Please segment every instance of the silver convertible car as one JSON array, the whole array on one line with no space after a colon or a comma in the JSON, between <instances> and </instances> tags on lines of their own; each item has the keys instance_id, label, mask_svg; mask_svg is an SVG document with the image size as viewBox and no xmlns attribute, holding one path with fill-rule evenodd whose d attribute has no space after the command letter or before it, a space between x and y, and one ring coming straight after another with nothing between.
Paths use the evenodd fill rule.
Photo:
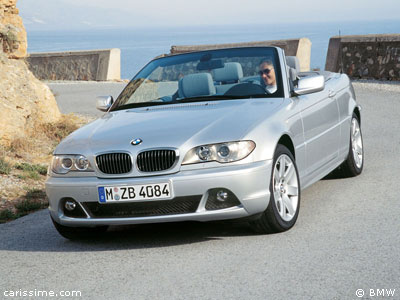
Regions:
<instances>
[{"instance_id":1,"label":"silver convertible car","mask_svg":"<svg viewBox=\"0 0 400 300\"><path fill-rule=\"evenodd\" d=\"M54 153L46 185L50 214L56 228L61 235L70 239L92 236L106 230L109 225L186 221L207 221L245 218L257 232L265 233L286 231L294 225L299 213L301 191L335 170L347 178L361 173L364 161L360 110L351 83L346 75L327 72L300 72L297 57L286 57L282 49L275 47L248 47L212 50L167 56L152 60L130 82L115 101L111 96L97 99L97 108L105 112L104 116L74 132L59 144Z\"/></svg>"}]
</instances>

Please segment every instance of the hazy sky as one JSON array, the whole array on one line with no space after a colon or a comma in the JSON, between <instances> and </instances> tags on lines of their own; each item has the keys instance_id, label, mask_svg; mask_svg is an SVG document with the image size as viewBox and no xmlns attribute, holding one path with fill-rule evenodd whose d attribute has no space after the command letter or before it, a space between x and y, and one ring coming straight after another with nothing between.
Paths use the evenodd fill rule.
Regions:
<instances>
[{"instance_id":1,"label":"hazy sky","mask_svg":"<svg viewBox=\"0 0 400 300\"><path fill-rule=\"evenodd\" d=\"M181 26L216 25L267 24L273 22L306 22L368 20L372 22L385 19L400 19L400 0L337 0L333 1L313 0L282 0L278 1L256 0L195 0L144 0L138 1L116 0L18 0L17 6L28 30L55 29L97 28L104 27L126 27Z\"/></svg>"}]
</instances>

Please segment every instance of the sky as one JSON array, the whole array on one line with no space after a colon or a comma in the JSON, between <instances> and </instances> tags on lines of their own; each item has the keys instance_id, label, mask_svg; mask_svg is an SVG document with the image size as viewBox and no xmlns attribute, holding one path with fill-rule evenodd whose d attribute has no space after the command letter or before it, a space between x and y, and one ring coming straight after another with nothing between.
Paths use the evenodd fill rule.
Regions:
<instances>
[{"instance_id":1,"label":"sky","mask_svg":"<svg viewBox=\"0 0 400 300\"><path fill-rule=\"evenodd\" d=\"M112 28L138 28L216 25L237 25L281 23L324 22L332 22L366 20L377 21L381 20L400 19L400 9L399 0L337 0L333 1L313 0L282 0L278 1L258 0L195 0L148 0L140 1L118 0L18 0L17 5L27 30L56 30L79 29Z\"/></svg>"}]
</instances>

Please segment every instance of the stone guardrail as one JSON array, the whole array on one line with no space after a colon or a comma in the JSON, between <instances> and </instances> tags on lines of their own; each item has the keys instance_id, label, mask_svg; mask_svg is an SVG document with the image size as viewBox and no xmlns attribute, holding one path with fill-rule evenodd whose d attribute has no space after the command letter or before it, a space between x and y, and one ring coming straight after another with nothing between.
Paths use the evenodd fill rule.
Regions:
<instances>
[{"instance_id":1,"label":"stone guardrail","mask_svg":"<svg viewBox=\"0 0 400 300\"><path fill-rule=\"evenodd\" d=\"M169 54L176 54L189 52L215 49L237 47L246 47L269 46L274 46L282 48L287 56L296 56L299 58L301 71L309 71L310 69L311 45L311 41L307 38L302 38L298 39L278 40L251 42L237 43L221 44L199 45L190 45L172 46Z\"/></svg>"},{"instance_id":2,"label":"stone guardrail","mask_svg":"<svg viewBox=\"0 0 400 300\"><path fill-rule=\"evenodd\" d=\"M341 70L352 78L378 79L383 80L400 80L400 34L381 34L377 35L336 36L331 38L329 44L325 68L328 71L338 72Z\"/></svg>"},{"instance_id":3,"label":"stone guardrail","mask_svg":"<svg viewBox=\"0 0 400 300\"><path fill-rule=\"evenodd\" d=\"M77 51L54 52L48 53L30 53L27 59L28 64L30 69L35 76L42 80L72 80L95 81L120 80L120 49L114 48L112 49L99 50Z\"/></svg>"}]
</instances>

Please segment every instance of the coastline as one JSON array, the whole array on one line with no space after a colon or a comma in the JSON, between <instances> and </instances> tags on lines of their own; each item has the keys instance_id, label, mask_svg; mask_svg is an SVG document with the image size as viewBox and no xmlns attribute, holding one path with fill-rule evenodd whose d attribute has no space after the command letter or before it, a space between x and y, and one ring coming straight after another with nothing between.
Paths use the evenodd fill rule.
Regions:
<instances>
[{"instance_id":1,"label":"coastline","mask_svg":"<svg viewBox=\"0 0 400 300\"><path fill-rule=\"evenodd\" d=\"M117 48L121 49L121 78L132 78L145 64L158 55L169 52L172 45L189 45L212 44L235 43L287 39L303 37L308 37L312 41L311 52L311 69L324 69L328 47L330 37L338 35L339 31L344 35L381 34L399 33L400 20L383 20L372 23L367 21L330 22L298 23L279 23L272 26L270 24L202 26L177 27L125 28L99 28L95 29L85 28L79 31L75 30L28 30L28 52L47 52Z\"/></svg>"}]
</instances>

